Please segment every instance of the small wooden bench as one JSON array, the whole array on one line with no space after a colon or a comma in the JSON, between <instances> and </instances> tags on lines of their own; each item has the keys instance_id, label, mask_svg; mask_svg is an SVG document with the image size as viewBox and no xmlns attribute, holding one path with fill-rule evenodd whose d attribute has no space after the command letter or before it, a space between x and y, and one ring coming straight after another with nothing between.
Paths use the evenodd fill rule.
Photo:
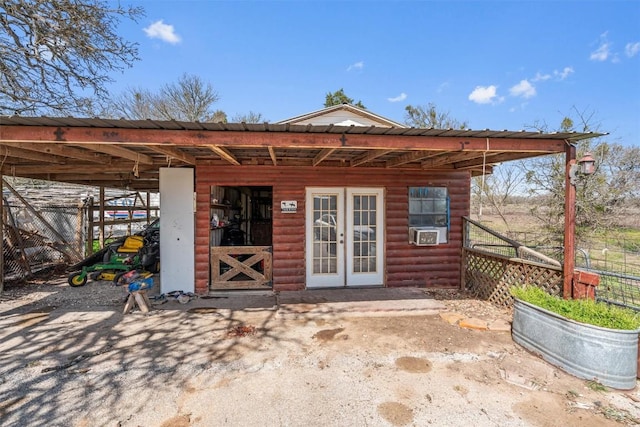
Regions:
<instances>
[{"instance_id":1,"label":"small wooden bench","mask_svg":"<svg viewBox=\"0 0 640 427\"><path fill-rule=\"evenodd\" d=\"M137 305L142 313L148 313L152 307L150 300L147 294L147 290L153 286L153 279L151 276L139 279L127 285L129 294L122 314L127 314Z\"/></svg>"}]
</instances>

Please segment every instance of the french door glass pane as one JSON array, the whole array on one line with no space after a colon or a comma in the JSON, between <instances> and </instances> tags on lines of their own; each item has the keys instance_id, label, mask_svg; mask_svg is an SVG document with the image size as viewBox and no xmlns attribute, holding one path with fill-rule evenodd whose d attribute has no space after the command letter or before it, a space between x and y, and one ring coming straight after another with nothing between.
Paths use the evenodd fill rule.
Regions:
<instances>
[{"instance_id":1,"label":"french door glass pane","mask_svg":"<svg viewBox=\"0 0 640 427\"><path fill-rule=\"evenodd\" d=\"M352 241L353 249L353 273L367 273L376 272L376 237L377 233L375 220L376 212L376 196L362 195L353 195L353 210L352 214L353 228L353 237Z\"/></svg>"},{"instance_id":2,"label":"french door glass pane","mask_svg":"<svg viewBox=\"0 0 640 427\"><path fill-rule=\"evenodd\" d=\"M327 194L325 195L314 195L313 212L314 223L313 226L313 236L314 240L313 249L313 274L335 274L337 271L337 238L336 234L337 202L337 195Z\"/></svg>"}]
</instances>

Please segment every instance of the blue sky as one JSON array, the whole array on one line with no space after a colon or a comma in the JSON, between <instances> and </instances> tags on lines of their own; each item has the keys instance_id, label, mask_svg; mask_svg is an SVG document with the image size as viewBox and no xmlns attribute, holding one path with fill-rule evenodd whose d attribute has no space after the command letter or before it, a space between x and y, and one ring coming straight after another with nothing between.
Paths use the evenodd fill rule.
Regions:
<instances>
[{"instance_id":1,"label":"blue sky","mask_svg":"<svg viewBox=\"0 0 640 427\"><path fill-rule=\"evenodd\" d=\"M326 93L343 88L348 96L361 101L370 111L403 123L406 106L432 103L458 120L467 121L471 129L521 130L537 122L546 122L551 130L557 129L563 117L579 111L592 115L600 131L611 133L610 141L640 147L640 1L300 1L130 1L130 5L143 5L147 14L136 23L123 22L119 30L126 39L139 43L140 61L124 73L111 76L117 81L111 89L114 93L133 86L154 90L164 84L176 82L184 72L195 75L212 84L222 99L215 105L230 117L251 111L261 113L264 119L273 122L323 108Z\"/></svg>"}]
</instances>

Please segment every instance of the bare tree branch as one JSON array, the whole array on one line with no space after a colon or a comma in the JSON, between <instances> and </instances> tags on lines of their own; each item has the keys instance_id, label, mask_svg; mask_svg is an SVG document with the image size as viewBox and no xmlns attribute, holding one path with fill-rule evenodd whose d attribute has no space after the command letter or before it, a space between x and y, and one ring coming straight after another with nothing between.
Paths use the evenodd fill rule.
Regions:
<instances>
[{"instance_id":1,"label":"bare tree branch","mask_svg":"<svg viewBox=\"0 0 640 427\"><path fill-rule=\"evenodd\" d=\"M177 83L166 84L156 93L140 88L130 88L113 98L108 107L101 115L112 117L122 117L140 120L150 119L159 120L196 121L205 122L226 121L226 115L222 118L221 112L213 109L213 105L221 98L211 84L194 75L184 74Z\"/></svg>"},{"instance_id":2,"label":"bare tree branch","mask_svg":"<svg viewBox=\"0 0 640 427\"><path fill-rule=\"evenodd\" d=\"M34 114L43 110L66 111L82 111L95 102L94 98L107 97L106 84L112 81L108 74L130 67L138 58L137 44L126 41L117 34L117 28L122 18L134 20L143 15L142 8L134 7L125 8L107 1L95 0L5 0L0 3L0 114Z\"/></svg>"}]
</instances>

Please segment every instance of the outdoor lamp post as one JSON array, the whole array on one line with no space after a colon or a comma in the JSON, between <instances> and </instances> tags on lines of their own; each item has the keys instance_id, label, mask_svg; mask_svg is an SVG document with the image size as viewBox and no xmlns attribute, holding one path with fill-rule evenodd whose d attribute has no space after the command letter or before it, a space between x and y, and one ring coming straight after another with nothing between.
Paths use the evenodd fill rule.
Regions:
<instances>
[{"instance_id":1,"label":"outdoor lamp post","mask_svg":"<svg viewBox=\"0 0 640 427\"><path fill-rule=\"evenodd\" d=\"M576 189L575 187L578 175L588 176L595 172L595 158L588 152L576 163L576 147L568 142L566 148L565 199L565 207L564 248L563 283L563 298L568 299L572 297L573 283L573 276L575 268L575 232L576 210Z\"/></svg>"},{"instance_id":2,"label":"outdoor lamp post","mask_svg":"<svg viewBox=\"0 0 640 427\"><path fill-rule=\"evenodd\" d=\"M571 165L569 172L570 181L571 185L575 186L576 182L577 176L580 175L586 176L591 175L595 172L595 160L589 151L575 164L575 153L574 156L574 161Z\"/></svg>"}]
</instances>

